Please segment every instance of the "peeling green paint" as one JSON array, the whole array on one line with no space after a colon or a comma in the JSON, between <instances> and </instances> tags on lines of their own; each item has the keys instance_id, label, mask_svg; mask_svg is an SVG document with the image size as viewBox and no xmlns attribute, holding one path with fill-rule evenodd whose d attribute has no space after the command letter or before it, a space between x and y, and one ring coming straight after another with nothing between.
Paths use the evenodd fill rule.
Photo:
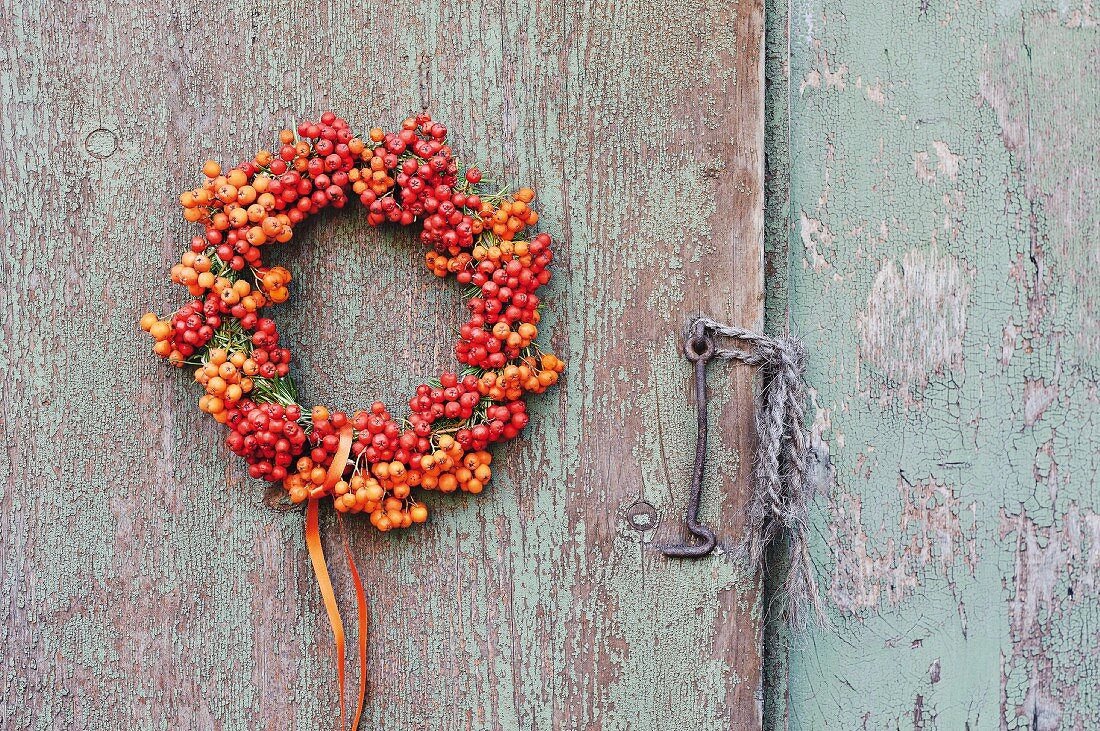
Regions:
<instances>
[{"instance_id":1,"label":"peeling green paint","mask_svg":"<svg viewBox=\"0 0 1100 731\"><path fill-rule=\"evenodd\" d=\"M818 449L832 457L837 485L820 503L815 554L833 625L793 640L787 686L770 689L781 714L772 727L799 729L1090 729L1100 725L1097 565L1100 560L1098 501L1097 297L1100 151L1093 132L1100 115L1100 38L1089 2L811 2L791 6L791 141L790 321L810 346Z\"/></svg>"}]
</instances>

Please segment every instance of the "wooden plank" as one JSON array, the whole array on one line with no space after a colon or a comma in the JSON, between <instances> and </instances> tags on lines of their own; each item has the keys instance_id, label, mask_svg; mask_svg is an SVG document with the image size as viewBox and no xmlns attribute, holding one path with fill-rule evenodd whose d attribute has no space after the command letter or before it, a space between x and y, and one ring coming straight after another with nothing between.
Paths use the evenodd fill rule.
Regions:
<instances>
[{"instance_id":1,"label":"wooden plank","mask_svg":"<svg viewBox=\"0 0 1100 731\"><path fill-rule=\"evenodd\" d=\"M805 335L811 352L819 451L831 453L838 485L821 507L817 558L835 626L798 641L790 659L790 729L1087 729L1100 727L1097 566L1100 538L1096 482L1100 311L1097 306L1100 147L1093 132L1100 113L1100 38L1089 2L886 3L829 1L795 4L792 13L792 194L795 224L791 273L792 327Z\"/></svg>"},{"instance_id":2,"label":"wooden plank","mask_svg":"<svg viewBox=\"0 0 1100 731\"><path fill-rule=\"evenodd\" d=\"M773 335L790 335L790 331L791 203L791 171L790 4L787 0L765 0L765 204L765 331ZM769 611L773 607L782 607L785 600L783 589L790 561L786 541L773 541L766 557L761 599L764 612L762 663L762 726L767 729L783 729L788 722L788 669L791 640L787 618L782 611Z\"/></svg>"},{"instance_id":3,"label":"wooden plank","mask_svg":"<svg viewBox=\"0 0 1100 731\"><path fill-rule=\"evenodd\" d=\"M1 727L16 729L305 729L327 723L335 711L330 637L303 547L301 515L276 515L258 504L262 492L221 445L221 430L198 412L186 377L156 363L134 322L150 305L181 301L164 273L192 232L178 217L175 200L206 157L232 162L272 142L276 129L329 106L363 126L427 106L453 129L455 146L513 183L532 182L543 194L544 228L560 237L560 265L544 322L554 348L572 363L562 387L536 404L528 437L499 452L493 487L477 499L434 500L435 519L421 531L379 539L364 522L349 521L346 534L370 586L373 622L369 724L416 729L577 729L758 728L759 613L754 584L727 552L699 562L666 562L653 545L677 539L693 445L688 371L679 353L678 332L697 310L753 327L762 321L762 21L759 1L681 5L671 14L646 3L421 3L369 8L346 2L264 7L190 6L143 0L121 7L40 0L6 6L0 26L0 177L2 336L0 499ZM307 226L279 257L299 275L293 301L276 315L294 350L304 400L352 409L379 397L398 404L417 382L448 365L457 290L430 282L408 235L367 230L362 215L349 211ZM752 437L748 375L714 371L714 460L704 510L728 549L738 540ZM641 533L627 526L626 511L640 499L654 505L658 527ZM335 524L325 522L329 551L340 548ZM342 571L337 591L352 596Z\"/></svg>"}]
</instances>

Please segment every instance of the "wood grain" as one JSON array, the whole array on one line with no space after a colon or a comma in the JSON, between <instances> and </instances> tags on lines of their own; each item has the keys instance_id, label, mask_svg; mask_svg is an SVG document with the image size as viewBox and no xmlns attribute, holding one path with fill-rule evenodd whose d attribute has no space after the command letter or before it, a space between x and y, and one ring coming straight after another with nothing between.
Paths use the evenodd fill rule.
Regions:
<instances>
[{"instance_id":1,"label":"wood grain","mask_svg":"<svg viewBox=\"0 0 1100 731\"><path fill-rule=\"evenodd\" d=\"M1100 560L1100 502L1098 498L1100 318L1097 302L1100 146L1094 133L1100 114L1100 37L1094 4L1087 2L827 2L794 2L790 16L791 160L790 321L810 347L817 450L834 462L837 485L821 502L815 558L832 612L832 626L795 641L790 658L789 699L775 687L776 729L986 729L1047 731L1100 728L1097 565Z\"/></svg>"},{"instance_id":2,"label":"wood grain","mask_svg":"<svg viewBox=\"0 0 1100 731\"><path fill-rule=\"evenodd\" d=\"M449 123L456 147L510 183L532 183L542 194L543 228L558 237L560 262L544 322L552 348L571 363L562 387L533 404L533 425L525 438L497 452L493 486L477 499L431 500L436 515L423 531L379 539L364 522L349 521L345 532L369 585L373 627L368 727L423 729L759 729L759 609L754 577L744 575L727 549L739 539L752 437L748 373L712 372L714 441L703 513L721 534L723 551L704 561L667 562L654 546L678 540L693 444L688 371L679 351L679 331L698 310L750 327L762 323L762 13L759 2L685 3L671 13L648 2L309 4L194 6L143 0L127 4L47 1L6 4L0 17L1 334L0 552L0 727L7 729L310 729L328 725L336 707L330 637L303 547L301 514L275 515L260 505L262 490L225 451L218 427L198 413L186 378L155 361L134 322L149 307L181 302L165 273L192 231L178 219L175 200L207 156L230 163L264 145L297 116L334 108L362 127L425 107ZM352 409L379 398L398 405L419 380L448 366L459 291L430 278L407 234L367 230L362 215L351 211L310 224L278 257L299 275L292 299L276 316L294 349L303 400ZM655 530L629 528L626 511L643 499L657 511ZM330 554L339 548L340 532L330 518L325 525ZM352 597L346 574L339 572L338 593Z\"/></svg>"}]
</instances>

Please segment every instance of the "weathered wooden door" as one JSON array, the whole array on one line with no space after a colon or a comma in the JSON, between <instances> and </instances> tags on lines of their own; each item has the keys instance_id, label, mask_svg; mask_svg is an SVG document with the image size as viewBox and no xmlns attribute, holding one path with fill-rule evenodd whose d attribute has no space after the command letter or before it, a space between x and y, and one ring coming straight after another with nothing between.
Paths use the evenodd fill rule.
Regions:
<instances>
[{"instance_id":1,"label":"weathered wooden door","mask_svg":"<svg viewBox=\"0 0 1100 731\"><path fill-rule=\"evenodd\" d=\"M437 499L432 523L405 536L379 537L365 521L348 524L348 539L369 585L372 632L368 729L758 729L761 633L756 584L727 551L739 540L752 439L748 373L712 372L714 431L703 516L720 531L720 552L703 560L666 560L654 546L679 540L694 440L689 371L681 355L679 333L697 311L750 327L762 323L762 12L760 0L661 7L653 3L472 3L197 5L141 0L124 5L46 0L8 6L1 27L3 294L0 543L3 681L0 726L9 729L312 729L330 726L336 699L330 634L303 545L302 516L265 510L258 485L226 453L219 428L196 410L187 378L151 358L135 322L140 313L180 297L163 275L193 231L179 219L176 200L207 157L234 163L298 117L332 108L362 127L424 108L450 124L455 146L509 183L531 183L542 196L542 227L562 242L545 321L554 349L570 362L562 386L538 403L525 438L499 451L493 487L476 499ZM397 405L416 383L446 365L459 292L429 283L411 236L367 229L361 213L346 213L306 228L279 256L299 277L294 301L275 315L296 350L295 372L307 402L355 409L378 397ZM339 575L338 594L351 598L347 576Z\"/></svg>"}]
</instances>

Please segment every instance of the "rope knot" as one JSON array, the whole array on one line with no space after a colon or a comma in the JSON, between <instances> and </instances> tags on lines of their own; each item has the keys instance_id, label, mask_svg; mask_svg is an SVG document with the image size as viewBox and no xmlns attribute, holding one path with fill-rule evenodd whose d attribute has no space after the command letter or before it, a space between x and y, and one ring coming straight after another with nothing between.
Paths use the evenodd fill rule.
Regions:
<instances>
[{"instance_id":1,"label":"rope knot","mask_svg":"<svg viewBox=\"0 0 1100 731\"><path fill-rule=\"evenodd\" d=\"M784 587L788 620L796 627L804 624L808 608L820 622L823 616L808 545L809 505L818 489L806 468L809 443L804 413L806 358L804 346L796 336L771 337L701 317L693 322L688 332L689 338L702 334L742 341L746 348L725 348L713 346L713 357L759 367L759 387L757 391L756 422L759 442L754 471L755 483L748 507L748 532L741 546L753 570L762 570L767 546L780 536L787 541L791 561Z\"/></svg>"}]
</instances>

